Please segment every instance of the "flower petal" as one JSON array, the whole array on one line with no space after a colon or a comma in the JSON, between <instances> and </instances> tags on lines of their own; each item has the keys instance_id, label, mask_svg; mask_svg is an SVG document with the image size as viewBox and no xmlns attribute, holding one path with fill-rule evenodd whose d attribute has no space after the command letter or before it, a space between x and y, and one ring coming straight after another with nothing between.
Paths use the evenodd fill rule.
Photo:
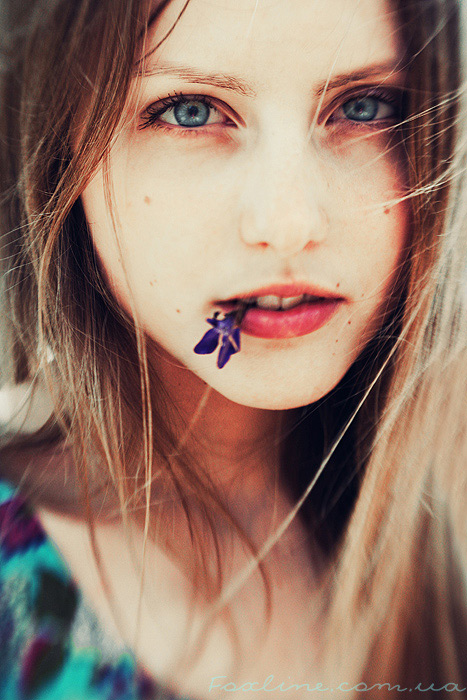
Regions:
<instances>
[{"instance_id":1,"label":"flower petal","mask_svg":"<svg viewBox=\"0 0 467 700\"><path fill-rule=\"evenodd\" d=\"M198 354L209 354L213 352L216 348L218 344L219 340L219 333L217 329L213 328L208 330L202 338L194 348L194 352Z\"/></svg>"},{"instance_id":2,"label":"flower petal","mask_svg":"<svg viewBox=\"0 0 467 700\"><path fill-rule=\"evenodd\" d=\"M218 368L222 368L226 364L230 357L235 351L233 346L228 338L224 337L219 353L217 363Z\"/></svg>"},{"instance_id":3,"label":"flower petal","mask_svg":"<svg viewBox=\"0 0 467 700\"><path fill-rule=\"evenodd\" d=\"M238 352L241 348L240 343L240 328L236 327L231 334L231 339L232 337L233 343L232 342L233 348L232 352L234 353ZM235 347L236 344L236 349Z\"/></svg>"}]
</instances>

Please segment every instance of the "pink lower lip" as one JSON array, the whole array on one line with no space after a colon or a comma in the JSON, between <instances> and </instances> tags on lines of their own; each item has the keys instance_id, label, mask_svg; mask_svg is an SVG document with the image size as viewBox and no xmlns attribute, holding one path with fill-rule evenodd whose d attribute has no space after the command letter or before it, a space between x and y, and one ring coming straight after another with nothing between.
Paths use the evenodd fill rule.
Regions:
<instances>
[{"instance_id":1,"label":"pink lower lip","mask_svg":"<svg viewBox=\"0 0 467 700\"><path fill-rule=\"evenodd\" d=\"M269 339L291 338L306 335L322 327L338 309L344 299L328 299L321 301L304 303L290 309L277 311L267 310L255 307L247 311L240 326L242 331L249 335ZM222 308L227 312L236 306L233 304L222 304Z\"/></svg>"}]
</instances>

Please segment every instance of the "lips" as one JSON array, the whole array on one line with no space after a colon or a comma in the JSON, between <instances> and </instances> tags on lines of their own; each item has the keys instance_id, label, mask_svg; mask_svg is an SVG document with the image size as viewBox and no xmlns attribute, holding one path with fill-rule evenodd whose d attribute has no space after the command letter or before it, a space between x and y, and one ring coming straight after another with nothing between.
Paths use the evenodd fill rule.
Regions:
<instances>
[{"instance_id":1,"label":"lips","mask_svg":"<svg viewBox=\"0 0 467 700\"><path fill-rule=\"evenodd\" d=\"M275 296L284 298L289 297L296 297L302 295L307 295L327 299L345 299L342 295L319 286L308 283L292 283L288 284L275 284L248 291L244 291L237 294L224 300L217 300L215 303L219 305L237 303L240 301L246 301L253 300L258 297L269 296Z\"/></svg>"},{"instance_id":2,"label":"lips","mask_svg":"<svg viewBox=\"0 0 467 700\"><path fill-rule=\"evenodd\" d=\"M323 288L306 284L289 284L287 285L273 285L242 293L225 301L220 301L216 304L226 313L238 308L239 302L250 302L251 306L247 309L240 326L242 331L248 335L269 339L298 337L309 334L326 324L345 300L342 296ZM289 308L270 309L260 308L255 305L255 298L271 296L285 298L298 297L302 295L307 295L303 301Z\"/></svg>"}]
</instances>

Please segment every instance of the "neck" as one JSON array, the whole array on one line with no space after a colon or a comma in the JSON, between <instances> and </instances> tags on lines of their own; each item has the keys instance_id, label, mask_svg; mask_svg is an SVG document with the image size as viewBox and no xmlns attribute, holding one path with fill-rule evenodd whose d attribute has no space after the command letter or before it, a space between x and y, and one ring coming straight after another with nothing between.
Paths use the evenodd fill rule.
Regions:
<instances>
[{"instance_id":1,"label":"neck","mask_svg":"<svg viewBox=\"0 0 467 700\"><path fill-rule=\"evenodd\" d=\"M187 467L205 476L242 529L259 548L278 526L292 505L280 487L280 459L287 412L252 408L230 401L185 368L177 365L171 357L166 363L162 358L158 371L176 414L170 420L180 458L175 468L184 469L182 460L186 460ZM165 544L171 549L175 544L177 555L189 556L193 549L190 543L190 529L179 494L175 493L164 515ZM222 547L231 548L233 531L225 518L214 515L212 524ZM190 517L206 534L206 512L199 506L197 497L189 498Z\"/></svg>"},{"instance_id":2,"label":"neck","mask_svg":"<svg viewBox=\"0 0 467 700\"><path fill-rule=\"evenodd\" d=\"M172 361L162 361L159 373L175 411L171 425L175 435L177 450L184 451L207 473L217 487L226 492L232 490L236 498L245 498L249 503L262 488L267 490L279 468L281 440L285 418L285 411L259 409L241 405L226 398L207 385L197 376Z\"/></svg>"}]
</instances>

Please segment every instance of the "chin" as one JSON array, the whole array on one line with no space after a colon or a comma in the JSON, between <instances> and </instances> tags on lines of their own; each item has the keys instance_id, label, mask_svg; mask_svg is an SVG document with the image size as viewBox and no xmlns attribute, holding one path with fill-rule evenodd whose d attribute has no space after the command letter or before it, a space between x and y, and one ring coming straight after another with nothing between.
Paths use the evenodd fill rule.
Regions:
<instances>
[{"instance_id":1,"label":"chin","mask_svg":"<svg viewBox=\"0 0 467 700\"><path fill-rule=\"evenodd\" d=\"M268 386L264 384L257 386L234 381L230 382L225 381L207 382L216 391L232 402L251 408L270 410L287 410L309 405L321 399L333 389L339 380L332 382L325 386L313 386L312 381L308 386L304 386L304 381L298 382L298 386L293 387L285 379L282 385L276 381Z\"/></svg>"}]
</instances>

